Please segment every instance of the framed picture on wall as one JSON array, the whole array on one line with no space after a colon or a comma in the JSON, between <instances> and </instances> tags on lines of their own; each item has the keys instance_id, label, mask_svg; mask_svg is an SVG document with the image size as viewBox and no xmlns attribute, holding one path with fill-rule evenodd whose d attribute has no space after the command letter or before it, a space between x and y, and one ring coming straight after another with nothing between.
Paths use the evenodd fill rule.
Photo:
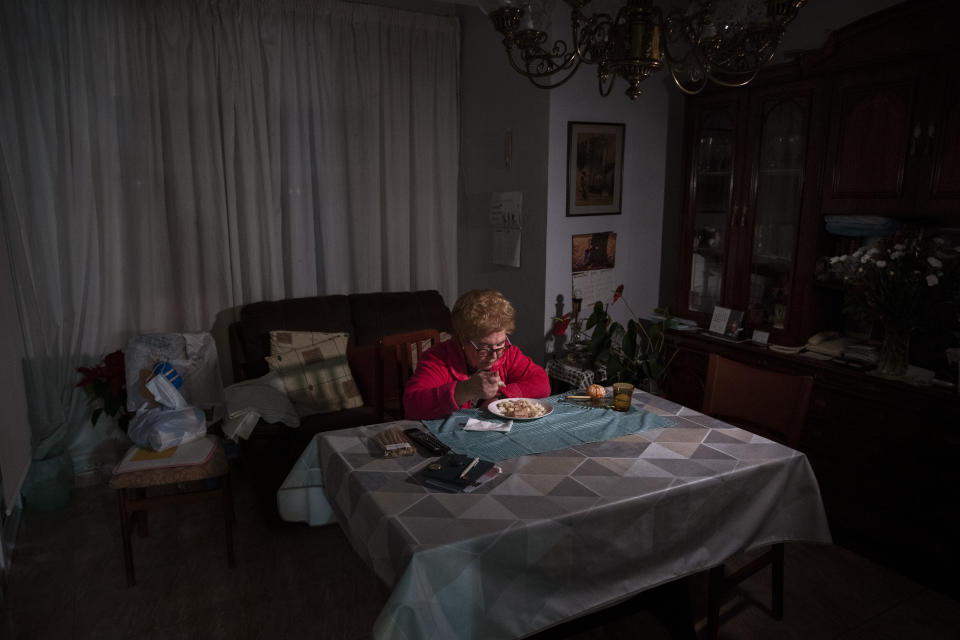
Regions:
<instances>
[{"instance_id":1,"label":"framed picture on wall","mask_svg":"<svg viewBox=\"0 0 960 640\"><path fill-rule=\"evenodd\" d=\"M568 135L567 216L608 215L621 213L625 124L614 123L568 122Z\"/></svg>"},{"instance_id":2,"label":"framed picture on wall","mask_svg":"<svg viewBox=\"0 0 960 640\"><path fill-rule=\"evenodd\" d=\"M613 269L615 265L616 242L617 234L613 232L603 232L601 233L577 234L572 236L572 256L571 271L575 273L584 271L604 269Z\"/></svg>"}]
</instances>

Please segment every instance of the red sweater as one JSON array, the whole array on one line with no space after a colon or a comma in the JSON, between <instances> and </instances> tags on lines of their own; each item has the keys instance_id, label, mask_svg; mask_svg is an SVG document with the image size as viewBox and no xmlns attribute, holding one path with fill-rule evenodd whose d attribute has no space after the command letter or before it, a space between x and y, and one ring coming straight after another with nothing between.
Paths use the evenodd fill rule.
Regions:
<instances>
[{"instance_id":1,"label":"red sweater","mask_svg":"<svg viewBox=\"0 0 960 640\"><path fill-rule=\"evenodd\" d=\"M470 404L458 406L454 398L456 383L469 379L466 362L460 343L454 338L435 345L425 353L416 370L407 383L403 399L405 418L413 420L445 418L460 408L468 408ZM536 364L514 345L510 345L491 367L505 384L500 391L507 397L542 398L550 395L549 379L544 369Z\"/></svg>"}]
</instances>

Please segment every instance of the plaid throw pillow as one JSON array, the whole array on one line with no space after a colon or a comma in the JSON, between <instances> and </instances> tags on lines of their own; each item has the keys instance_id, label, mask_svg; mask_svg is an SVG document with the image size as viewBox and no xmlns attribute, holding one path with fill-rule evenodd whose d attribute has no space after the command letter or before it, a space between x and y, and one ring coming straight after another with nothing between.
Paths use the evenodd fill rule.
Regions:
<instances>
[{"instance_id":1,"label":"plaid throw pillow","mask_svg":"<svg viewBox=\"0 0 960 640\"><path fill-rule=\"evenodd\" d=\"M319 413L325 413L362 406L363 400L349 368L346 352L349 337L347 333L270 331L271 355L265 358L271 370L275 370L282 380L288 396L293 403L298 415L303 416Z\"/></svg>"}]
</instances>

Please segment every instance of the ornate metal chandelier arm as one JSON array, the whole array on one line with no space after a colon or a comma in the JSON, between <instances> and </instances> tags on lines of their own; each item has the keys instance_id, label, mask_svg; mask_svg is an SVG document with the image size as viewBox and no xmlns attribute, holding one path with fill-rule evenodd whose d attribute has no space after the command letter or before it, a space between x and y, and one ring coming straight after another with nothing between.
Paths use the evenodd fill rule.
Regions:
<instances>
[{"instance_id":1,"label":"ornate metal chandelier arm","mask_svg":"<svg viewBox=\"0 0 960 640\"><path fill-rule=\"evenodd\" d=\"M673 12L664 19L664 36L662 49L664 57L675 85L685 94L692 95L699 93L706 87L709 79L708 62L702 58L699 39L708 19L706 10L702 9L694 13ZM678 48L682 50L681 54L676 53Z\"/></svg>"},{"instance_id":2,"label":"ornate metal chandelier arm","mask_svg":"<svg viewBox=\"0 0 960 640\"><path fill-rule=\"evenodd\" d=\"M549 61L550 54L545 52L543 57L527 57L522 53L520 62L516 61L513 54L509 50L507 55L513 69L527 77L532 84L539 88L548 89L559 87L568 81L576 72L583 61L575 56L570 56L562 66ZM556 80L559 74L563 74Z\"/></svg>"},{"instance_id":3,"label":"ornate metal chandelier arm","mask_svg":"<svg viewBox=\"0 0 960 640\"><path fill-rule=\"evenodd\" d=\"M575 50L570 50L567 44L561 40L557 40L549 51L540 46L547 40L547 34L541 31L526 29L511 35L505 40L506 50L510 64L518 72L532 78L547 78L569 70L575 70L579 63ZM559 86L561 82L550 86Z\"/></svg>"},{"instance_id":4,"label":"ornate metal chandelier arm","mask_svg":"<svg viewBox=\"0 0 960 640\"><path fill-rule=\"evenodd\" d=\"M510 65L517 72L525 76L537 87L548 89L557 87L567 82L585 60L581 53L581 44L585 36L589 31L592 20L585 20L580 10L581 3L573 3L571 14L571 33L572 45L561 39L557 39L549 50L542 47L549 37L546 32L533 29L517 30L523 10L506 6L490 14L495 28L505 35L503 42Z\"/></svg>"},{"instance_id":5,"label":"ornate metal chandelier arm","mask_svg":"<svg viewBox=\"0 0 960 640\"><path fill-rule=\"evenodd\" d=\"M745 86L754 80L761 69L757 68L747 74L743 79L735 80L728 80L714 73L710 73L707 77L710 81L718 85L725 87L733 88Z\"/></svg>"},{"instance_id":6,"label":"ornate metal chandelier arm","mask_svg":"<svg viewBox=\"0 0 960 640\"><path fill-rule=\"evenodd\" d=\"M704 75L698 80L696 85L691 87L687 85L678 77L677 70L674 66L670 66L671 76L676 86L684 93L688 95L694 95L701 92L705 87L708 81L707 75Z\"/></svg>"},{"instance_id":7,"label":"ornate metal chandelier arm","mask_svg":"<svg viewBox=\"0 0 960 640\"><path fill-rule=\"evenodd\" d=\"M610 29L614 22L613 16L604 13L592 14L586 21L581 13L579 17L579 21L575 23L574 39L577 55L586 63L592 65L602 63L609 47ZM574 10L574 15L579 14L578 10Z\"/></svg>"}]
</instances>

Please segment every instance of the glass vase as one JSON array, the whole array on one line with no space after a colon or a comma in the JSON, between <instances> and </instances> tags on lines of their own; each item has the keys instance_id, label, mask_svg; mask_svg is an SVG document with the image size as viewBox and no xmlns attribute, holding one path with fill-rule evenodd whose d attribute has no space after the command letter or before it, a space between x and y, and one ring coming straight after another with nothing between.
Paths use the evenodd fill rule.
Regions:
<instances>
[{"instance_id":1,"label":"glass vase","mask_svg":"<svg viewBox=\"0 0 960 640\"><path fill-rule=\"evenodd\" d=\"M909 326L904 326L894 323L885 323L884 334L880 350L877 370L880 375L887 377L901 377L906 373L909 362L909 353L911 330Z\"/></svg>"}]
</instances>

